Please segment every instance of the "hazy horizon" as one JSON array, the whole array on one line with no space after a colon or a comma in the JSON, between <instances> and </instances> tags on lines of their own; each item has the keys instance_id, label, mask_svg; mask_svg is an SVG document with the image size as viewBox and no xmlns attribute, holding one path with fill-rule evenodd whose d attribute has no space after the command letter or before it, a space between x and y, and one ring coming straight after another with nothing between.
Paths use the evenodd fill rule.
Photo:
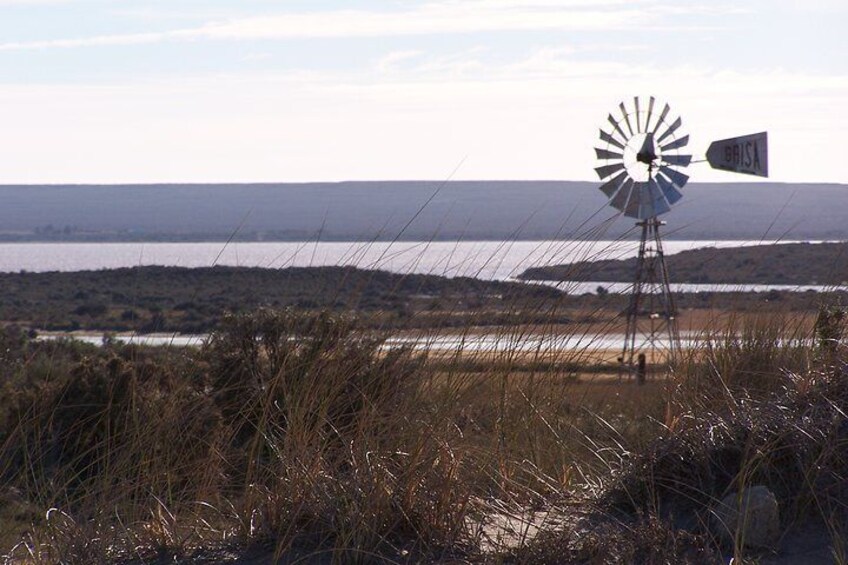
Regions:
<instances>
[{"instance_id":1,"label":"hazy horizon","mask_svg":"<svg viewBox=\"0 0 848 565\"><path fill-rule=\"evenodd\" d=\"M441 184L458 183L576 183L598 185L604 184L594 179L570 179L492 178L444 179L428 178L401 179L383 178L368 179L321 180L287 181L280 180L256 181L222 180L216 181L193 181L179 182L173 181L143 182L52 182L46 183L38 182L22 183L0 182L0 187L53 187L66 186L70 187L85 186L110 187L137 186L244 186L325 185L379 183L431 183L435 186ZM749 179L735 177L724 181L700 181L696 180L686 184L707 185L736 185L740 184L771 185L813 185L844 186L848 190L848 181L776 181L769 178Z\"/></svg>"},{"instance_id":2,"label":"hazy horizon","mask_svg":"<svg viewBox=\"0 0 848 565\"><path fill-rule=\"evenodd\" d=\"M619 237L633 230L633 221L611 208L596 182L561 181L355 181L340 183L61 185L0 185L0 238L5 240L200 241L239 237L248 240L325 240L352 241L378 239L436 240L534 240ZM767 236L807 240L848 239L848 186L834 183L691 183L684 188L685 198L666 215L666 237L680 239L747 239Z\"/></svg>"}]
</instances>

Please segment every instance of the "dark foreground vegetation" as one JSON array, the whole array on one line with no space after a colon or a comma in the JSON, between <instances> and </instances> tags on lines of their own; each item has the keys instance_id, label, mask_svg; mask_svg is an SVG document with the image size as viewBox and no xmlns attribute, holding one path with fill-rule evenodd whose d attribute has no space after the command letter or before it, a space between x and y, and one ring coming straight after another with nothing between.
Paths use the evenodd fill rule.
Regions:
<instances>
[{"instance_id":1,"label":"dark foreground vegetation","mask_svg":"<svg viewBox=\"0 0 848 565\"><path fill-rule=\"evenodd\" d=\"M593 294L575 295L546 286L429 275L404 275L345 267L269 269L221 267L208 268L140 267L122 269L76 272L0 273L0 322L30 329L54 331L207 333L214 330L226 314L252 311L259 307L292 308L311 314L326 310L358 313L361 325L382 329L437 328L461 328L471 326L511 326L524 324L610 322L627 306L627 296L607 293L602 286ZM771 291L767 293L705 292L680 295L676 303L681 310L718 309L741 312L758 312L764 309L786 311L815 311L821 299L819 294Z\"/></svg>"},{"instance_id":2,"label":"dark foreground vegetation","mask_svg":"<svg viewBox=\"0 0 848 565\"><path fill-rule=\"evenodd\" d=\"M848 281L848 243L824 243L774 244L733 248L705 248L681 252L667 257L668 268L674 281L680 283L821 285L840 285ZM519 277L528 280L586 280L616 282L631 282L636 268L636 258L622 260L603 260L528 269Z\"/></svg>"},{"instance_id":3,"label":"dark foreground vegetation","mask_svg":"<svg viewBox=\"0 0 848 565\"><path fill-rule=\"evenodd\" d=\"M267 310L225 319L203 348L189 350L113 345L96 348L72 342L37 342L8 330L0 346L0 552L13 561L36 563L272 562L275 556L303 562L678 563L714 563L731 556L768 557L783 546L749 549L741 536L725 542L711 524L711 511L724 495L758 485L772 490L780 506L780 530L791 536L799 524L817 528L835 558L845 560L848 498L848 358L840 342L845 317L839 309L823 310L813 334L793 333L793 319L744 322L677 360L668 379L656 378L644 387L574 373L575 357L537 370L538 351L522 357L515 350L490 355L477 367L404 349L383 349L381 335L359 330L351 318Z\"/></svg>"}]
</instances>

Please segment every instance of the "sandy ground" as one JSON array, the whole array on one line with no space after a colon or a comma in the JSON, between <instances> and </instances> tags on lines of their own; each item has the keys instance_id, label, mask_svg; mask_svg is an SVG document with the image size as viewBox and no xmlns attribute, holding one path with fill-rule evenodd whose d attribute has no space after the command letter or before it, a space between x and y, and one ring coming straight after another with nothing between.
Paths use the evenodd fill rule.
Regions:
<instances>
[{"instance_id":1,"label":"sandy ground","mask_svg":"<svg viewBox=\"0 0 848 565\"><path fill-rule=\"evenodd\" d=\"M493 513L480 527L479 535L483 552L492 555L509 548L515 548L533 541L540 533L574 526L576 515L570 518L565 514L554 511L536 511L528 510L523 512L507 511ZM789 529L775 548L749 555L744 562L766 565L828 565L839 562L834 558L833 539L825 526L806 524ZM248 549L216 550L202 553L190 558L155 561L150 565L164 565L168 563L179 563L183 565L210 565L214 563L238 565L292 565L296 563L327 564L337 562L331 550L324 552L310 552L290 551L275 561L273 549L259 546ZM433 561L423 556L416 556L401 549L394 555L374 555L362 556L372 563L397 564L408 563L425 562L443 565L485 562L481 560L470 561L460 558L445 558ZM732 553L726 553L721 562L735 563Z\"/></svg>"}]
</instances>

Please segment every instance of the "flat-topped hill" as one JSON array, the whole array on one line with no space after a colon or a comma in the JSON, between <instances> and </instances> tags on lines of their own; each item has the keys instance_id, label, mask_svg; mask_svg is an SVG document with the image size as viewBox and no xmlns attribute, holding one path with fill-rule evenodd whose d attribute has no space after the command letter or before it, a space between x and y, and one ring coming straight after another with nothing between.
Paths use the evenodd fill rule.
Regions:
<instances>
[{"instance_id":1,"label":"flat-topped hill","mask_svg":"<svg viewBox=\"0 0 848 565\"><path fill-rule=\"evenodd\" d=\"M0 241L218 241L231 239L256 241L320 239L324 241L417 240L538 240L586 238L604 240L637 236L631 218L617 218L597 182L533 181L460 181L445 183L439 180L410 182L395 181L287 184L35 185L0 186ZM669 222L666 235L678 239L734 240L780 237L795 240L848 240L848 185L803 183L691 183L684 188L685 198L662 218Z\"/></svg>"},{"instance_id":2,"label":"flat-topped hill","mask_svg":"<svg viewBox=\"0 0 848 565\"><path fill-rule=\"evenodd\" d=\"M679 283L821 285L836 285L848 280L848 243L801 243L797 244L777 244L732 248L701 248L667 256L667 263L672 281ZM620 260L585 261L572 264L533 268L527 270L519 277L526 280L586 280L604 282L630 282L634 276L636 265L636 258Z\"/></svg>"}]
</instances>

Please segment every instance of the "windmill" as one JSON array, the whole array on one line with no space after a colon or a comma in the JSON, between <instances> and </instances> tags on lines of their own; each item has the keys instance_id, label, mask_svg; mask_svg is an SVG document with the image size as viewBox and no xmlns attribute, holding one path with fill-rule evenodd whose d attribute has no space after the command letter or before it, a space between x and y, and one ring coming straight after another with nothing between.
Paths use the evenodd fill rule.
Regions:
<instances>
[{"instance_id":1,"label":"windmill","mask_svg":"<svg viewBox=\"0 0 848 565\"><path fill-rule=\"evenodd\" d=\"M680 153L689 144L689 136L681 132L682 118L673 116L669 104L664 104L661 111L652 95L646 103L634 96L632 108L621 102L616 113L608 116L610 131L600 130L600 139L606 144L604 148L594 148L601 165L595 169L603 183L599 188L609 200L609 204L625 215L637 220L636 225L641 231L636 270L626 314L627 320L621 359L622 368L636 374L640 383L644 381L647 354L656 361L662 352L672 360L680 346L675 306L663 249L660 229L666 223L658 219L683 197L681 190L690 178L681 171L692 163L692 155ZM707 151L707 159L714 168L767 177L767 133L715 141Z\"/></svg>"}]
</instances>

